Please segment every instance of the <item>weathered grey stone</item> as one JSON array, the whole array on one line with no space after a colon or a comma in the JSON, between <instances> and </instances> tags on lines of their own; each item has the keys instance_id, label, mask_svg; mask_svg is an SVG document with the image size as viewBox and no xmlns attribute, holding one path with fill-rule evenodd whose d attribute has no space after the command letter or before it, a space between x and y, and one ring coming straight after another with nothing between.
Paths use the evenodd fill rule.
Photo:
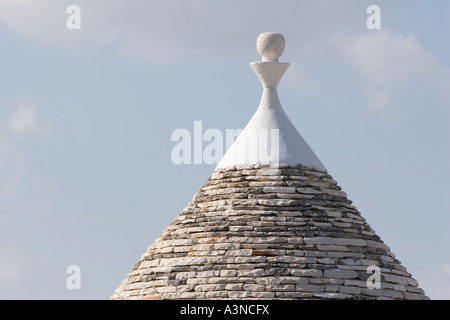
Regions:
<instances>
[{"instance_id":1,"label":"weathered grey stone","mask_svg":"<svg viewBox=\"0 0 450 320\"><path fill-rule=\"evenodd\" d=\"M358 277L358 273L356 271L352 270L344 270L336 268L334 269L328 269L324 271L324 277L329 278L342 278L349 279L356 278Z\"/></svg>"},{"instance_id":2,"label":"weathered grey stone","mask_svg":"<svg viewBox=\"0 0 450 320\"><path fill-rule=\"evenodd\" d=\"M275 292L275 297L278 299L306 299L311 298L313 297L313 293L309 292L291 292L277 291L279 292Z\"/></svg>"},{"instance_id":3,"label":"weathered grey stone","mask_svg":"<svg viewBox=\"0 0 450 320\"><path fill-rule=\"evenodd\" d=\"M301 250L286 250L286 255L296 256L301 257L301 256L305 256L305 251Z\"/></svg>"},{"instance_id":4,"label":"weathered grey stone","mask_svg":"<svg viewBox=\"0 0 450 320\"><path fill-rule=\"evenodd\" d=\"M327 216L334 218L338 218L342 216L342 213L340 211L336 211L326 210L325 213Z\"/></svg>"},{"instance_id":5,"label":"weathered grey stone","mask_svg":"<svg viewBox=\"0 0 450 320\"><path fill-rule=\"evenodd\" d=\"M389 247L388 247L383 243L379 241L370 240L366 240L368 247L376 248L381 249L386 251L390 251Z\"/></svg>"},{"instance_id":6,"label":"weathered grey stone","mask_svg":"<svg viewBox=\"0 0 450 320\"><path fill-rule=\"evenodd\" d=\"M171 247L172 251L175 253L185 252L189 252L191 250L191 246L173 246L175 247Z\"/></svg>"},{"instance_id":7,"label":"weathered grey stone","mask_svg":"<svg viewBox=\"0 0 450 320\"><path fill-rule=\"evenodd\" d=\"M214 250L210 251L192 251L187 254L187 256L212 256L221 255L225 254L226 250Z\"/></svg>"},{"instance_id":8,"label":"weathered grey stone","mask_svg":"<svg viewBox=\"0 0 450 320\"><path fill-rule=\"evenodd\" d=\"M338 292L340 286L336 285L325 285L324 288L325 288L324 291L327 292Z\"/></svg>"},{"instance_id":9,"label":"weathered grey stone","mask_svg":"<svg viewBox=\"0 0 450 320\"><path fill-rule=\"evenodd\" d=\"M316 245L316 247L318 250L325 251L330 251L347 252L351 250L348 247L339 245Z\"/></svg>"},{"instance_id":10,"label":"weathered grey stone","mask_svg":"<svg viewBox=\"0 0 450 320\"><path fill-rule=\"evenodd\" d=\"M360 295L362 292L362 288L358 287L348 286L340 286L339 293L349 294L356 295Z\"/></svg>"},{"instance_id":11,"label":"weathered grey stone","mask_svg":"<svg viewBox=\"0 0 450 320\"><path fill-rule=\"evenodd\" d=\"M403 292L407 291L407 287L410 288L412 288L407 286L397 284L393 284L392 287L393 290ZM422 292L418 292L423 294L424 293L422 289ZM385 285L390 283L384 283ZM419 288L415 288L413 289L417 289Z\"/></svg>"},{"instance_id":12,"label":"weathered grey stone","mask_svg":"<svg viewBox=\"0 0 450 320\"><path fill-rule=\"evenodd\" d=\"M128 291L134 290L138 290L142 288L144 284L142 283L130 283L132 284L128 284L125 286L126 290L130 290Z\"/></svg>"},{"instance_id":13,"label":"weathered grey stone","mask_svg":"<svg viewBox=\"0 0 450 320\"><path fill-rule=\"evenodd\" d=\"M225 277L233 277L237 275L237 271L235 270L221 270L220 272L220 276Z\"/></svg>"},{"instance_id":14,"label":"weathered grey stone","mask_svg":"<svg viewBox=\"0 0 450 320\"><path fill-rule=\"evenodd\" d=\"M367 288L367 283L368 282L359 280L351 279L345 279L345 283L344 281L345 286L354 286L358 287Z\"/></svg>"},{"instance_id":15,"label":"weathered grey stone","mask_svg":"<svg viewBox=\"0 0 450 320\"><path fill-rule=\"evenodd\" d=\"M323 188L327 188L331 187L330 183L328 182L315 181L311 181L309 182L311 186L316 187Z\"/></svg>"},{"instance_id":16,"label":"weathered grey stone","mask_svg":"<svg viewBox=\"0 0 450 320\"><path fill-rule=\"evenodd\" d=\"M323 277L323 272L322 270L312 269L293 269L289 272L294 276L305 277Z\"/></svg>"},{"instance_id":17,"label":"weathered grey stone","mask_svg":"<svg viewBox=\"0 0 450 320\"><path fill-rule=\"evenodd\" d=\"M316 227L332 228L333 227L331 222L312 222L312 224Z\"/></svg>"},{"instance_id":18,"label":"weathered grey stone","mask_svg":"<svg viewBox=\"0 0 450 320\"><path fill-rule=\"evenodd\" d=\"M305 292L311 292L313 293L324 292L325 287L322 285L304 284L297 284L296 287L296 291Z\"/></svg>"},{"instance_id":19,"label":"weathered grey stone","mask_svg":"<svg viewBox=\"0 0 450 320\"><path fill-rule=\"evenodd\" d=\"M265 285L253 284L244 284L242 289L245 291L264 291L266 286Z\"/></svg>"},{"instance_id":20,"label":"weathered grey stone","mask_svg":"<svg viewBox=\"0 0 450 320\"><path fill-rule=\"evenodd\" d=\"M269 187L269 186L273 187L286 186L286 185L285 181L266 181L262 182L256 181L252 181L248 183L250 187Z\"/></svg>"},{"instance_id":21,"label":"weathered grey stone","mask_svg":"<svg viewBox=\"0 0 450 320\"><path fill-rule=\"evenodd\" d=\"M295 206L299 203L298 202L297 200L283 199L257 199L255 204L257 204L265 206L275 207L292 206L292 205Z\"/></svg>"},{"instance_id":22,"label":"weathered grey stone","mask_svg":"<svg viewBox=\"0 0 450 320\"><path fill-rule=\"evenodd\" d=\"M263 192L268 193L289 193L289 194L297 192L295 187L264 187L263 190Z\"/></svg>"},{"instance_id":23,"label":"weathered grey stone","mask_svg":"<svg viewBox=\"0 0 450 320\"><path fill-rule=\"evenodd\" d=\"M251 256L252 254L252 249L240 249L236 250L229 250L225 252L225 255L242 256Z\"/></svg>"},{"instance_id":24,"label":"weathered grey stone","mask_svg":"<svg viewBox=\"0 0 450 320\"><path fill-rule=\"evenodd\" d=\"M207 262L207 258L201 257L186 257L184 258L174 258L160 259L159 262L159 266L177 266L196 265L203 265Z\"/></svg>"},{"instance_id":25,"label":"weathered grey stone","mask_svg":"<svg viewBox=\"0 0 450 320\"><path fill-rule=\"evenodd\" d=\"M177 292L192 292L194 291L195 285L178 285L177 287L176 285Z\"/></svg>"},{"instance_id":26,"label":"weathered grey stone","mask_svg":"<svg viewBox=\"0 0 450 320\"><path fill-rule=\"evenodd\" d=\"M254 243L283 243L287 242L287 238L285 237L255 237L249 242Z\"/></svg>"},{"instance_id":27,"label":"weathered grey stone","mask_svg":"<svg viewBox=\"0 0 450 320\"><path fill-rule=\"evenodd\" d=\"M325 292L323 293L315 293L313 296L317 298L332 299L349 299L353 298L353 296L348 294L338 293Z\"/></svg>"},{"instance_id":28,"label":"weathered grey stone","mask_svg":"<svg viewBox=\"0 0 450 320\"><path fill-rule=\"evenodd\" d=\"M333 242L333 244L347 246L367 246L367 242L365 240L361 239L342 238L335 238Z\"/></svg>"},{"instance_id":29,"label":"weathered grey stone","mask_svg":"<svg viewBox=\"0 0 450 320\"><path fill-rule=\"evenodd\" d=\"M246 298L251 297L251 292L245 291L228 291L228 297L233 299Z\"/></svg>"},{"instance_id":30,"label":"weathered grey stone","mask_svg":"<svg viewBox=\"0 0 450 320\"><path fill-rule=\"evenodd\" d=\"M279 198L290 199L310 199L314 198L314 195L310 194L291 194L277 193L277 197Z\"/></svg>"},{"instance_id":31,"label":"weathered grey stone","mask_svg":"<svg viewBox=\"0 0 450 320\"><path fill-rule=\"evenodd\" d=\"M228 292L226 291L210 291L205 293L205 298L208 299L227 298L228 296Z\"/></svg>"},{"instance_id":32,"label":"weathered grey stone","mask_svg":"<svg viewBox=\"0 0 450 320\"><path fill-rule=\"evenodd\" d=\"M203 285L196 285L195 287L195 291L217 291L224 290L226 286L226 284L207 284Z\"/></svg>"},{"instance_id":33,"label":"weathered grey stone","mask_svg":"<svg viewBox=\"0 0 450 320\"><path fill-rule=\"evenodd\" d=\"M231 291L241 291L243 286L243 283L234 283L230 284L226 284L226 285L225 289Z\"/></svg>"},{"instance_id":34,"label":"weathered grey stone","mask_svg":"<svg viewBox=\"0 0 450 320\"><path fill-rule=\"evenodd\" d=\"M227 266L230 267L234 268L238 270L251 270L255 268L255 264L253 263L249 263L243 264L245 263L238 263L240 264L236 264L229 266L231 265Z\"/></svg>"},{"instance_id":35,"label":"weathered grey stone","mask_svg":"<svg viewBox=\"0 0 450 320\"><path fill-rule=\"evenodd\" d=\"M322 192L318 190L316 190L312 188L296 188L296 190L298 193L307 194L313 194L313 195L317 194L321 194Z\"/></svg>"},{"instance_id":36,"label":"weathered grey stone","mask_svg":"<svg viewBox=\"0 0 450 320\"><path fill-rule=\"evenodd\" d=\"M235 250L240 249L240 243L215 243L217 244L213 244L214 251L215 250Z\"/></svg>"},{"instance_id":37,"label":"weathered grey stone","mask_svg":"<svg viewBox=\"0 0 450 320\"><path fill-rule=\"evenodd\" d=\"M263 269L255 269L251 270L238 270L237 272L237 276L239 277L243 276L244 277L257 277L264 276L265 274L265 270Z\"/></svg>"},{"instance_id":38,"label":"weathered grey stone","mask_svg":"<svg viewBox=\"0 0 450 320\"><path fill-rule=\"evenodd\" d=\"M213 173L210 177L211 180L219 180L223 178L223 174L215 173Z\"/></svg>"},{"instance_id":39,"label":"weathered grey stone","mask_svg":"<svg viewBox=\"0 0 450 320\"><path fill-rule=\"evenodd\" d=\"M422 288L418 287L404 286L403 286L405 289L405 291L412 293L425 294ZM392 289L396 290L396 286L397 287L402 285L394 285L394 288ZM398 290L401 291L403 290Z\"/></svg>"},{"instance_id":40,"label":"weathered grey stone","mask_svg":"<svg viewBox=\"0 0 450 320\"><path fill-rule=\"evenodd\" d=\"M156 290L159 294L160 293L173 292L177 292L177 287L173 286L169 286L167 287L157 287Z\"/></svg>"},{"instance_id":41,"label":"weathered grey stone","mask_svg":"<svg viewBox=\"0 0 450 320\"><path fill-rule=\"evenodd\" d=\"M141 264L139 266L140 269L142 269L154 267L158 266L159 262L159 260L151 260L149 261L145 261L141 262Z\"/></svg>"},{"instance_id":42,"label":"weathered grey stone","mask_svg":"<svg viewBox=\"0 0 450 320\"><path fill-rule=\"evenodd\" d=\"M234 283L239 283L244 282L244 278L235 276L231 277L215 277L206 279L202 279L210 283L223 283L227 284ZM192 279L188 279L188 284L189 282L189 280L193 280Z\"/></svg>"},{"instance_id":43,"label":"weathered grey stone","mask_svg":"<svg viewBox=\"0 0 450 320\"><path fill-rule=\"evenodd\" d=\"M330 237L313 237L309 238L305 238L303 239L305 244L323 244L327 245L332 244L334 243L334 239Z\"/></svg>"},{"instance_id":44,"label":"weathered grey stone","mask_svg":"<svg viewBox=\"0 0 450 320\"><path fill-rule=\"evenodd\" d=\"M254 227L268 227L275 226L275 222L271 221L251 221L247 222L247 225Z\"/></svg>"},{"instance_id":45,"label":"weathered grey stone","mask_svg":"<svg viewBox=\"0 0 450 320\"><path fill-rule=\"evenodd\" d=\"M348 228L352 227L352 224L350 223L346 223L333 221L332 224L334 226L342 228ZM348 233L348 230L347 231Z\"/></svg>"},{"instance_id":46,"label":"weathered grey stone","mask_svg":"<svg viewBox=\"0 0 450 320\"><path fill-rule=\"evenodd\" d=\"M336 197L341 197L346 198L347 196L347 194L345 192L332 189L322 188L321 189L322 193Z\"/></svg>"},{"instance_id":47,"label":"weathered grey stone","mask_svg":"<svg viewBox=\"0 0 450 320\"><path fill-rule=\"evenodd\" d=\"M416 287L418 286L418 282L413 278L409 277L408 279L407 277L408 284L411 286Z\"/></svg>"},{"instance_id":48,"label":"weathered grey stone","mask_svg":"<svg viewBox=\"0 0 450 320\"><path fill-rule=\"evenodd\" d=\"M330 252L318 251L313 251L305 250L304 253L305 256L308 257L312 257L321 258L329 256ZM315 247L313 246L312 246L313 248ZM315 249L310 249L313 250ZM305 249L307 249L306 247Z\"/></svg>"},{"instance_id":49,"label":"weathered grey stone","mask_svg":"<svg viewBox=\"0 0 450 320\"><path fill-rule=\"evenodd\" d=\"M296 276L282 276L278 278L278 283L281 284L308 284L308 278L304 278Z\"/></svg>"},{"instance_id":50,"label":"weathered grey stone","mask_svg":"<svg viewBox=\"0 0 450 320\"><path fill-rule=\"evenodd\" d=\"M180 299L204 299L205 297L205 292L181 292L179 296Z\"/></svg>"},{"instance_id":51,"label":"weathered grey stone","mask_svg":"<svg viewBox=\"0 0 450 320\"><path fill-rule=\"evenodd\" d=\"M336 267L342 270L351 270L358 271L367 272L367 266L349 265L345 265L337 264ZM382 271L383 273L383 270Z\"/></svg>"},{"instance_id":52,"label":"weathered grey stone","mask_svg":"<svg viewBox=\"0 0 450 320\"><path fill-rule=\"evenodd\" d=\"M282 170L278 169L265 168L261 168L258 173L261 175L271 176L275 176L280 175L282 174Z\"/></svg>"},{"instance_id":53,"label":"weathered grey stone","mask_svg":"<svg viewBox=\"0 0 450 320\"><path fill-rule=\"evenodd\" d=\"M342 285L344 284L344 280L343 279L325 278L309 278L307 279L309 284L325 284L330 285L328 284Z\"/></svg>"},{"instance_id":54,"label":"weathered grey stone","mask_svg":"<svg viewBox=\"0 0 450 320\"><path fill-rule=\"evenodd\" d=\"M295 285L282 285L280 284L276 285L272 285L268 284L267 286L266 284L266 291L295 291Z\"/></svg>"},{"instance_id":55,"label":"weathered grey stone","mask_svg":"<svg viewBox=\"0 0 450 320\"><path fill-rule=\"evenodd\" d=\"M272 285L279 284L279 282L277 278L273 277L261 277L259 278L255 278L256 283L259 284L266 285L270 284Z\"/></svg>"},{"instance_id":56,"label":"weathered grey stone","mask_svg":"<svg viewBox=\"0 0 450 320\"><path fill-rule=\"evenodd\" d=\"M383 297L387 297L395 299L403 299L404 297L403 293L400 291L384 289L385 290L382 290L381 294Z\"/></svg>"},{"instance_id":57,"label":"weathered grey stone","mask_svg":"<svg viewBox=\"0 0 450 320\"><path fill-rule=\"evenodd\" d=\"M112 296L113 299L301 299L427 299L423 291L386 245L381 241L338 185L327 173L302 167L262 168L253 165L248 167L217 170L182 212L146 252ZM381 289L368 289L366 281L369 275L366 268L370 265L378 265L381 269Z\"/></svg>"},{"instance_id":58,"label":"weathered grey stone","mask_svg":"<svg viewBox=\"0 0 450 320\"><path fill-rule=\"evenodd\" d=\"M186 282L188 285L192 285L205 284L207 283L207 278L190 278L186 280Z\"/></svg>"},{"instance_id":59,"label":"weathered grey stone","mask_svg":"<svg viewBox=\"0 0 450 320\"><path fill-rule=\"evenodd\" d=\"M232 232L246 231L250 231L253 230L253 226L230 226L229 229Z\"/></svg>"},{"instance_id":60,"label":"weathered grey stone","mask_svg":"<svg viewBox=\"0 0 450 320\"><path fill-rule=\"evenodd\" d=\"M382 273L381 275L384 280L384 281L393 283L397 284L408 285L409 283L406 277L393 275L391 274Z\"/></svg>"},{"instance_id":61,"label":"weathered grey stone","mask_svg":"<svg viewBox=\"0 0 450 320\"><path fill-rule=\"evenodd\" d=\"M207 264L211 265L216 264L224 264L233 263L235 258L235 256L231 255L227 256L211 256L207 257Z\"/></svg>"},{"instance_id":62,"label":"weathered grey stone","mask_svg":"<svg viewBox=\"0 0 450 320\"><path fill-rule=\"evenodd\" d=\"M250 176L256 175L259 170L253 169L244 169L241 171L242 175L252 175Z\"/></svg>"},{"instance_id":63,"label":"weathered grey stone","mask_svg":"<svg viewBox=\"0 0 450 320\"><path fill-rule=\"evenodd\" d=\"M234 263L253 263L264 262L266 261L266 257L264 256L252 256L240 257L240 256L235 258Z\"/></svg>"},{"instance_id":64,"label":"weathered grey stone","mask_svg":"<svg viewBox=\"0 0 450 320\"><path fill-rule=\"evenodd\" d=\"M428 298L422 294L413 293L405 292L403 294L405 299L410 300L425 300Z\"/></svg>"},{"instance_id":65,"label":"weathered grey stone","mask_svg":"<svg viewBox=\"0 0 450 320\"><path fill-rule=\"evenodd\" d=\"M318 259L317 262L323 264L335 264L337 260L336 259L328 258L320 258L322 259Z\"/></svg>"},{"instance_id":66,"label":"weathered grey stone","mask_svg":"<svg viewBox=\"0 0 450 320\"><path fill-rule=\"evenodd\" d=\"M266 258L268 262L273 262L301 264L316 263L316 259L315 258L307 257L287 256L275 256L273 257L268 257Z\"/></svg>"},{"instance_id":67,"label":"weathered grey stone","mask_svg":"<svg viewBox=\"0 0 450 320\"><path fill-rule=\"evenodd\" d=\"M209 270L207 271L200 271L196 272L196 277L199 278L204 278L215 277L220 275L220 270Z\"/></svg>"},{"instance_id":68,"label":"weathered grey stone","mask_svg":"<svg viewBox=\"0 0 450 320\"><path fill-rule=\"evenodd\" d=\"M251 292L251 297L265 299L269 299L275 297L275 292Z\"/></svg>"}]
</instances>

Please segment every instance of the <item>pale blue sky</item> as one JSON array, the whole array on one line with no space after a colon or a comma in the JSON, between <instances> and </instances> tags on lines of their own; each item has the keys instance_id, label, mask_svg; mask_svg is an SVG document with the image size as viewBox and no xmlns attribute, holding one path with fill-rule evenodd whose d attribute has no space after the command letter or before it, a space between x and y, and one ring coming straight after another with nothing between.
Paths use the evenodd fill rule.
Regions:
<instances>
[{"instance_id":1,"label":"pale blue sky","mask_svg":"<svg viewBox=\"0 0 450 320\"><path fill-rule=\"evenodd\" d=\"M49 299L107 299L146 249L188 203L214 170L215 165L173 165L170 156L175 143L170 141L171 133L178 128L193 130L194 121L201 120L205 129L243 128L255 111L261 97L261 84L247 63L260 59L254 46L259 33L269 31L284 33L287 48L280 60L292 63L279 86L280 100L288 116L328 170L378 234L408 269L431 298L450 299L450 46L448 40L450 5L447 1L198 1L77 1L43 0L27 1L1 0L0 8L0 298ZM81 267L81 290L69 290L66 286L66 267L74 264ZM381 30L368 30L366 9L371 3L381 7ZM68 30L66 9L72 3L81 7L81 30Z\"/></svg>"}]
</instances>

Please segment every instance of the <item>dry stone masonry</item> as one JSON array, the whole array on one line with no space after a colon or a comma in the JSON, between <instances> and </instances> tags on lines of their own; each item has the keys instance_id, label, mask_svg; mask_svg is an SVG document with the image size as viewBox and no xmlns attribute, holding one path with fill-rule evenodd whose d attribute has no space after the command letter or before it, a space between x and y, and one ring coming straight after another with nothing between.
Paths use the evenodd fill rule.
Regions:
<instances>
[{"instance_id":1,"label":"dry stone masonry","mask_svg":"<svg viewBox=\"0 0 450 320\"><path fill-rule=\"evenodd\" d=\"M278 83L290 64L277 62L284 50L284 36L274 33L263 33L258 38L257 47L264 61L250 63L265 87L260 105L250 122L224 156L209 179L186 207L147 250L112 295L110 299L428 299L416 281L369 225L296 130L281 107L276 91ZM246 138L261 129L279 130L279 153L265 159L266 164L254 157L250 161L238 156L246 151ZM378 271L379 288L368 285L374 266Z\"/></svg>"},{"instance_id":2,"label":"dry stone masonry","mask_svg":"<svg viewBox=\"0 0 450 320\"><path fill-rule=\"evenodd\" d=\"M281 168L264 168L216 170L185 209L149 248L113 295L113 299L305 299L426 299L423 291L386 245L379 238L330 175L325 172L297 166ZM369 289L366 282L370 274L366 269L372 265L378 266L381 271L381 289Z\"/></svg>"}]
</instances>

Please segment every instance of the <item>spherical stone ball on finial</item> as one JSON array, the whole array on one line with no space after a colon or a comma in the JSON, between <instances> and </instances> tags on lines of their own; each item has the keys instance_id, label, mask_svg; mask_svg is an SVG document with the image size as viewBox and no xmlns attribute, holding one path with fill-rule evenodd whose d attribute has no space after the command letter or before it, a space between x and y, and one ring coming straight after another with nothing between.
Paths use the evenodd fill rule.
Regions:
<instances>
[{"instance_id":1,"label":"spherical stone ball on finial","mask_svg":"<svg viewBox=\"0 0 450 320\"><path fill-rule=\"evenodd\" d=\"M283 54L285 47L285 40L283 35L278 33L272 32L265 32L267 33L262 33L258 36L257 41L257 49L258 53L262 56L262 61L278 61L278 58Z\"/></svg>"}]
</instances>

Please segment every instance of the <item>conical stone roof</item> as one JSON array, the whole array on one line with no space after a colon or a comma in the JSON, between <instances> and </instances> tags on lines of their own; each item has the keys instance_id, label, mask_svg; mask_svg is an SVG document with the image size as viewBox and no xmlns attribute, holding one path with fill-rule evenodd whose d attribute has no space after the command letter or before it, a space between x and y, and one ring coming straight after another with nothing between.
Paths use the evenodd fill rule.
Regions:
<instances>
[{"instance_id":1,"label":"conical stone roof","mask_svg":"<svg viewBox=\"0 0 450 320\"><path fill-rule=\"evenodd\" d=\"M417 282L374 231L347 197L303 139L292 142L291 136L284 136L290 129L279 132L280 141L284 140L286 149L275 158L265 156L267 163L236 157L236 152L246 152L238 138L208 180L185 208L146 251L112 295L110 299L428 299ZM269 33L259 36L258 48L263 57L262 63L274 64L284 49L284 39L280 34ZM261 117L276 119L273 121L258 121L263 126L273 127L281 108L278 99L273 99L277 87L267 88L262 80L265 91L258 112L263 107L270 115L262 113ZM267 96L271 96L274 103L268 102ZM247 127L239 137L245 136ZM291 152L292 145L298 149ZM252 128L260 129L253 123Z\"/></svg>"}]
</instances>

